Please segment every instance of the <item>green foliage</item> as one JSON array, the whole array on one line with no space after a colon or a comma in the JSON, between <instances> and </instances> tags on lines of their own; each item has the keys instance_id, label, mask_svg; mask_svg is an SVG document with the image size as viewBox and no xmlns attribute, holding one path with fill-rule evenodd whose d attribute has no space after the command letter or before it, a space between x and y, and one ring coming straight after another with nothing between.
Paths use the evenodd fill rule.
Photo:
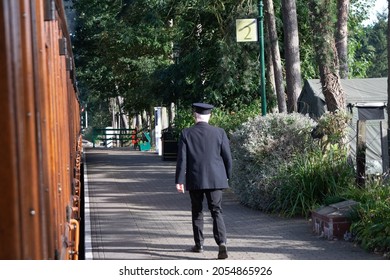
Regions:
<instances>
[{"instance_id":1,"label":"green foliage","mask_svg":"<svg viewBox=\"0 0 390 280\"><path fill-rule=\"evenodd\" d=\"M172 102L172 97L166 97L161 89L161 83L156 74L157 70L170 64L170 45L171 39L168 24L161 18L159 13L164 13L161 9L160 1L131 1L107 0L99 1L81 0L74 3L77 14L77 27L73 40L77 75L79 80L81 97L83 103L89 106L91 122L100 116L95 113L104 113L109 116L109 111L95 111L91 109L99 107L111 97L120 96L124 97L126 111L135 113L150 109L151 104L159 104L163 101Z\"/></svg>"},{"instance_id":2,"label":"green foliage","mask_svg":"<svg viewBox=\"0 0 390 280\"><path fill-rule=\"evenodd\" d=\"M111 0L80 0L73 3L77 13L76 21L77 27L72 39L81 101L88 106L90 122L103 123L110 118L110 113L104 104L112 97L119 96L124 97L124 108L130 115L155 106L168 106L173 102L187 108L192 102L204 101L209 102L224 110L237 113L259 97L260 66L258 57L259 51L259 43L237 43L235 36L235 19L240 18L253 18L258 16L258 6L256 1L230 1L201 0L185 1L135 0L131 1ZM385 26L380 22L378 26L363 28L361 24L367 14L367 7L373 1L351 1L352 8L349 20L349 61L350 77L362 77L380 75L386 75L384 44ZM318 78L318 66L315 60L314 43L316 43L316 33L310 25L310 11L307 0L298 0L297 5L302 78ZM284 60L283 29L279 2L274 2L277 28L279 34L282 60ZM272 111L276 104L274 96L267 90L268 111ZM173 46L179 47L178 58L172 58Z\"/></svg>"},{"instance_id":3,"label":"green foliage","mask_svg":"<svg viewBox=\"0 0 390 280\"><path fill-rule=\"evenodd\" d=\"M351 9L351 14L348 21L349 35L348 33L349 70L351 78L380 77L387 77L388 70L387 63L387 15L378 15L378 21L369 25L363 25L362 22L367 19L367 10L374 5L373 1L360 1L354 4L355 9Z\"/></svg>"},{"instance_id":4,"label":"green foliage","mask_svg":"<svg viewBox=\"0 0 390 280\"><path fill-rule=\"evenodd\" d=\"M354 208L354 212L352 214L352 219L351 231L355 241L367 250L381 253L390 258L390 182L381 178L371 178L367 183L365 188L352 187L345 191L345 196L359 202L358 206Z\"/></svg>"},{"instance_id":5,"label":"green foliage","mask_svg":"<svg viewBox=\"0 0 390 280\"><path fill-rule=\"evenodd\" d=\"M256 100L251 104L241 107L239 111L229 110L224 110L217 108L213 110L212 116L210 120L210 124L223 128L227 133L229 137L233 132L235 130L243 123L245 123L248 119L253 118L260 115L260 110L261 106L260 101Z\"/></svg>"},{"instance_id":6,"label":"green foliage","mask_svg":"<svg viewBox=\"0 0 390 280\"><path fill-rule=\"evenodd\" d=\"M383 16L379 17L379 21L373 26L366 27L366 37L362 37L367 39L365 50L369 51L371 50L373 63L369 65L369 67L367 71L368 77L387 77L388 73L387 48L388 43L387 40L387 16Z\"/></svg>"},{"instance_id":7,"label":"green foliage","mask_svg":"<svg viewBox=\"0 0 390 280\"><path fill-rule=\"evenodd\" d=\"M346 143L346 138L349 132L350 123L352 116L347 111L339 110L335 112L328 112L324 113L318 121L318 124L316 128L316 133L323 135L320 142L323 150L332 145L337 145L342 149L347 149Z\"/></svg>"},{"instance_id":8,"label":"green foliage","mask_svg":"<svg viewBox=\"0 0 390 280\"><path fill-rule=\"evenodd\" d=\"M329 202L329 198L334 198L345 188L354 183L353 167L347 165L347 153L345 149L339 149L337 145L333 145L324 155L322 149L317 148L310 152L296 156L291 163L282 168L279 173L275 178L276 187L275 192L276 199L272 206L272 211L280 213L286 216L302 216L309 217L311 211Z\"/></svg>"},{"instance_id":9,"label":"green foliage","mask_svg":"<svg viewBox=\"0 0 390 280\"><path fill-rule=\"evenodd\" d=\"M368 12L374 5L375 0L359 1L351 1L350 5L348 21L348 68L349 78L384 77L387 75L387 62L386 55L383 51L383 47L385 42L381 39L377 41L380 37L382 38L386 36L386 28L381 22L387 23L387 17L383 15L379 15L379 22L371 26L364 26L363 23L369 16ZM325 22L329 22L324 30L330 34L334 32L335 28L335 19L336 11L330 12L331 17L324 17L330 9L334 9L334 5L326 6L322 12L317 11L318 16L313 19L310 18L310 14L316 11L316 9L310 9L307 0L298 0L296 4L297 6L300 47L301 69L303 79L311 79L319 77L318 64L315 58L314 46L323 44L322 40L327 38L322 32L318 32L318 29L313 29L311 23L318 19L321 25ZM326 52L319 57L326 58ZM310 1L317 2L316 7L322 1ZM330 1L334 4L337 1ZM283 46L281 50L283 52Z\"/></svg>"},{"instance_id":10,"label":"green foliage","mask_svg":"<svg viewBox=\"0 0 390 280\"><path fill-rule=\"evenodd\" d=\"M314 143L310 135L315 123L311 118L296 113L291 114L269 114L265 116L260 116L250 119L235 130L231 137L232 156L234 161L233 166L233 176L230 181L233 190L238 196L242 203L252 208L269 211L271 205L275 200L273 179L278 174L278 170L292 160L297 154L301 154L308 150L310 150Z\"/></svg>"},{"instance_id":11,"label":"green foliage","mask_svg":"<svg viewBox=\"0 0 390 280\"><path fill-rule=\"evenodd\" d=\"M168 1L150 0L146 1L92 0L81 0L75 2L77 28L73 39L76 67L82 101L90 109L102 107L100 103L106 102L111 97L120 96L124 98L124 108L130 115L157 105L167 106L172 102L185 106L201 100L212 103L219 107L236 112L258 98L259 78L258 44L236 44L234 31L235 19L241 17L254 16L257 11L256 4L248 0L238 4L233 1ZM173 60L173 45L179 47L179 57ZM92 123L98 116L97 111L91 111L89 116ZM110 112L105 110L98 112L109 116Z\"/></svg>"},{"instance_id":12,"label":"green foliage","mask_svg":"<svg viewBox=\"0 0 390 280\"><path fill-rule=\"evenodd\" d=\"M177 110L175 119L174 120L174 126L173 124L174 134L175 136L178 140L181 131L185 128L187 128L193 125L194 125L194 119L192 111L192 109L187 108L185 109L181 109Z\"/></svg>"},{"instance_id":13,"label":"green foliage","mask_svg":"<svg viewBox=\"0 0 390 280\"><path fill-rule=\"evenodd\" d=\"M311 79L319 77L319 71L318 66L315 60L314 42L313 41L315 38L315 32L312 28L310 22L311 22L310 15L310 11L308 8L308 0L296 0L298 18L298 22L300 45L301 74L303 79Z\"/></svg>"},{"instance_id":14,"label":"green foliage","mask_svg":"<svg viewBox=\"0 0 390 280\"><path fill-rule=\"evenodd\" d=\"M224 129L229 137L234 130L249 119L259 115L260 113L260 104L258 100L249 105L242 107L238 112L220 109L221 108L214 108L210 120L210 124ZM175 134L178 138L179 133L185 128L192 126L194 124L194 120L193 116L192 109L186 108L188 109L179 109L175 118L174 123L174 128Z\"/></svg>"},{"instance_id":15,"label":"green foliage","mask_svg":"<svg viewBox=\"0 0 390 280\"><path fill-rule=\"evenodd\" d=\"M351 177L350 168L346 163L344 145L344 124L349 120L347 115L326 115L317 123L299 114L269 114L265 117L260 117L259 90L259 45L255 43L237 43L235 36L235 19L240 18L253 18L258 16L257 1L210 0L172 1L150 0L78 0L73 3L77 13L77 28L72 40L81 102L87 106L90 126L103 127L110 125L109 99L116 96L124 96L125 110L131 114L157 106L167 106L174 101L178 106L174 126L176 136L184 128L194 124L190 103L201 101L212 103L218 108L214 110L210 123L225 129L231 139L234 164L232 186L242 202L251 207L268 211L278 211L286 215L305 215L315 206L351 196L361 203L353 228L359 242L369 249L385 251L389 249L389 188L381 184L364 189L348 188L349 193L340 192L340 187L349 186ZM375 1L352 1L348 23L349 77L386 77L388 73L386 33L386 15L381 15L378 22L369 26L361 25L367 16L368 7ZM318 78L318 66L314 46L320 49L319 44L333 32L336 12L333 5L321 6L322 10L310 9L307 0L297 0L297 6L302 78ZM283 32L279 1L275 1L276 26L279 34L282 62L284 58ZM317 133L327 135L319 141L311 139L311 129L317 125ZM179 57L174 60L172 56L173 46L180 46ZM322 34L312 27L310 23L317 20L321 26ZM275 102L270 100L268 110L273 110ZM321 53L320 58L327 57L328 53ZM310 18L313 13L318 15L314 18ZM321 1L310 0L317 4Z\"/></svg>"},{"instance_id":16,"label":"green foliage","mask_svg":"<svg viewBox=\"0 0 390 280\"><path fill-rule=\"evenodd\" d=\"M363 44L355 39L356 36L352 35L349 39L348 50L348 61L349 77L354 78L364 78L368 76L368 70L373 64L373 50L368 48L363 52L361 49L363 48ZM357 32L364 33L358 30L357 30ZM359 35L362 36L363 34Z\"/></svg>"},{"instance_id":17,"label":"green foliage","mask_svg":"<svg viewBox=\"0 0 390 280\"><path fill-rule=\"evenodd\" d=\"M174 41L180 48L180 57L178 65L177 85L179 94L180 103L187 106L196 101L205 101L227 109L237 111L237 106L249 104L258 97L259 85L259 75L258 44L236 44L234 29L236 18L254 16L256 11L256 5L250 1L243 1L240 5L233 1L201 0L203 1L180 1L175 5L173 14L173 30L176 35Z\"/></svg>"},{"instance_id":18,"label":"green foliage","mask_svg":"<svg viewBox=\"0 0 390 280\"><path fill-rule=\"evenodd\" d=\"M347 164L348 160L348 147L345 141L348 131L349 124L351 117L346 111L338 111L333 113L327 112L321 116L315 129L315 134L321 136L312 149L305 153L299 154L289 163L282 167L275 179L276 202L274 204L273 210L288 216L302 215L307 217L313 209L319 206L340 200L340 191L354 183L354 172L353 167Z\"/></svg>"},{"instance_id":19,"label":"green foliage","mask_svg":"<svg viewBox=\"0 0 390 280\"><path fill-rule=\"evenodd\" d=\"M366 188L360 188L355 185L355 174L352 166L348 164L348 155L345 140L346 130L350 117L346 112L327 113L315 123L305 116L292 114L288 115L278 114L271 114L265 117L258 116L248 121L236 129L231 136L231 143L234 162L233 176L230 182L233 190L243 205L264 211L278 213L289 217L296 216L308 217L311 211L321 206L349 199L360 202L351 215L352 221L351 231L357 243L368 250L380 252L388 256L390 251L390 186L389 181L378 178L371 178L367 183ZM324 136L319 140L311 139L313 127Z\"/></svg>"},{"instance_id":20,"label":"green foliage","mask_svg":"<svg viewBox=\"0 0 390 280\"><path fill-rule=\"evenodd\" d=\"M231 182L233 188L242 203L256 209L275 212L288 216L307 216L313 208L328 201L336 199L340 191L354 182L353 168L347 164L347 149L344 141L346 128L350 118L345 112L325 113L316 123L308 117L298 114L271 114L265 117L258 117L250 120L238 128L232 135L231 139L234 162L234 170ZM313 139L311 135L314 127L322 136L320 140Z\"/></svg>"}]
</instances>

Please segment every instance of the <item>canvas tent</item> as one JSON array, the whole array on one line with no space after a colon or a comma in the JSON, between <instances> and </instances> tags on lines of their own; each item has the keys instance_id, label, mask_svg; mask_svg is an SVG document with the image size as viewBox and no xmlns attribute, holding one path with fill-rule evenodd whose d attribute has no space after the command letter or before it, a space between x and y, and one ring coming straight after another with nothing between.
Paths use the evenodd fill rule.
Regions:
<instances>
[{"instance_id":1,"label":"canvas tent","mask_svg":"<svg viewBox=\"0 0 390 280\"><path fill-rule=\"evenodd\" d=\"M367 170L368 173L382 173L383 169L387 167L386 160L384 165L382 155L387 153L381 152L387 145L387 112L386 108L387 104L387 78L368 78L364 79L342 79L341 82L342 87L346 94L347 107L352 114L352 119L350 127L349 139L351 156L355 161L356 153L357 120L366 120L366 134L367 148L366 152ZM306 114L317 120L326 110L326 106L325 99L322 93L321 84L319 79L314 79L310 80L306 80L303 88L298 100L298 112Z\"/></svg>"}]
</instances>

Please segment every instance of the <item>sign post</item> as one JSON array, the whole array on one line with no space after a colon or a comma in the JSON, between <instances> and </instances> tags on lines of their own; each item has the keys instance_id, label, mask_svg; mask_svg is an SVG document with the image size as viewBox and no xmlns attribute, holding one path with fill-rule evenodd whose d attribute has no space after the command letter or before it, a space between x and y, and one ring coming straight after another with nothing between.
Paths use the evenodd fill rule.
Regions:
<instances>
[{"instance_id":1,"label":"sign post","mask_svg":"<svg viewBox=\"0 0 390 280\"><path fill-rule=\"evenodd\" d=\"M262 115L265 116L267 111L266 98L265 75L265 70L264 47L264 39L263 22L264 18L263 13L263 1L259 0L259 20L255 19L236 19L236 38L237 42L255 42L259 41L260 47L260 65L261 69L260 82L260 89L262 109Z\"/></svg>"},{"instance_id":2,"label":"sign post","mask_svg":"<svg viewBox=\"0 0 390 280\"><path fill-rule=\"evenodd\" d=\"M260 55L261 75L261 97L262 111L262 115L265 116L267 108L266 103L266 97L265 76L265 69L264 48L264 31L263 24L264 20L263 11L263 1L259 0L259 23L260 51Z\"/></svg>"},{"instance_id":3,"label":"sign post","mask_svg":"<svg viewBox=\"0 0 390 280\"><path fill-rule=\"evenodd\" d=\"M236 22L236 30L237 42L257 42L258 40L257 24L257 20L255 19L237 19Z\"/></svg>"}]
</instances>

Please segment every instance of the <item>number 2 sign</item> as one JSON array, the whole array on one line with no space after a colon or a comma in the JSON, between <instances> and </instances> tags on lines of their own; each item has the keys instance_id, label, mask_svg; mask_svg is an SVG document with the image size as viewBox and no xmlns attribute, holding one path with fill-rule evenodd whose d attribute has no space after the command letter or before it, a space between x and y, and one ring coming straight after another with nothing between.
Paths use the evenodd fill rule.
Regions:
<instances>
[{"instance_id":1,"label":"number 2 sign","mask_svg":"<svg viewBox=\"0 0 390 280\"><path fill-rule=\"evenodd\" d=\"M257 20L258 19L237 19L236 22L236 30L237 42L254 42L258 41Z\"/></svg>"}]
</instances>

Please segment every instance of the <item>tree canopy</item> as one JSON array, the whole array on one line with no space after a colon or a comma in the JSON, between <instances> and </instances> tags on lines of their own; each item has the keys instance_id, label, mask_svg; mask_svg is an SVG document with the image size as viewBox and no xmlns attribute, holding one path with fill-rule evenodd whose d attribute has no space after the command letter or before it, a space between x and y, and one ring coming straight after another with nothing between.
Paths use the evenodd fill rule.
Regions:
<instances>
[{"instance_id":1,"label":"tree canopy","mask_svg":"<svg viewBox=\"0 0 390 280\"><path fill-rule=\"evenodd\" d=\"M73 4L77 14L76 21L76 30L73 41L78 84L82 100L93 114L96 124L109 124L108 107L110 98L120 96L124 98L123 109L132 114L147 110L154 106L168 106L173 102L187 108L191 102L205 101L227 110L238 110L260 98L259 89L260 77L259 44L255 42L243 43L236 42L235 27L237 18L258 18L258 1L246 0L236 1L228 0L79 0ZM352 77L387 76L386 55L386 20L385 14L374 26L363 26L362 22L367 16L366 5L372 5L371 1L351 1L353 6L348 23L350 32L348 45L349 51L349 72ZM298 18L302 79L318 78L318 65L315 59L313 43L317 34L311 29L307 0L296 0ZM281 50L281 57L284 62L283 29L280 2L276 1L274 5Z\"/></svg>"}]
</instances>

